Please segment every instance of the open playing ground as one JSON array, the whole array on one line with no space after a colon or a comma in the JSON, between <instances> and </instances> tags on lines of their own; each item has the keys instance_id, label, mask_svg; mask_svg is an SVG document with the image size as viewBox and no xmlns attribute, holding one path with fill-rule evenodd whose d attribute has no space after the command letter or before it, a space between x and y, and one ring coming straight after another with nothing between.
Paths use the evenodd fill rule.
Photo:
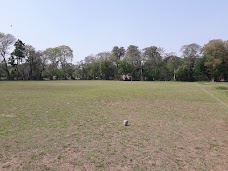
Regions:
<instances>
[{"instance_id":1,"label":"open playing ground","mask_svg":"<svg viewBox=\"0 0 228 171\"><path fill-rule=\"evenodd\" d=\"M228 83L214 83L152 82L91 81L40 81L10 82L0 81L0 170L99 170L137 170L206 170L225 171L228 167ZM130 126L123 126L122 122L126 119L129 121Z\"/></svg>"}]
</instances>

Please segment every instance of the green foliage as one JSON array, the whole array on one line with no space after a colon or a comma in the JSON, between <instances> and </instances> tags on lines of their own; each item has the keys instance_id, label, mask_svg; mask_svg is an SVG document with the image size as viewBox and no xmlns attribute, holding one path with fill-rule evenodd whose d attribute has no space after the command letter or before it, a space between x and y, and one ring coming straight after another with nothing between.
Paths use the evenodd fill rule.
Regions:
<instances>
[{"instance_id":1,"label":"green foliage","mask_svg":"<svg viewBox=\"0 0 228 171\"><path fill-rule=\"evenodd\" d=\"M184 62L187 80L184 81L194 81L194 73L193 69L195 64L196 59L201 57L200 52L201 54L202 49L201 46L195 43L191 43L193 44L190 44L182 46L181 50L182 54L182 55L184 58L185 59Z\"/></svg>"},{"instance_id":2,"label":"green foliage","mask_svg":"<svg viewBox=\"0 0 228 171\"><path fill-rule=\"evenodd\" d=\"M23 59L25 58L25 44L19 39L15 42L14 47L15 47L13 52L11 53L11 57L9 58L9 62L11 65L11 66L15 67L15 69L17 73L16 77L18 81L19 77L20 77L24 79L24 74L19 72L22 70L23 70L22 67L23 61L24 63Z\"/></svg>"},{"instance_id":3,"label":"green foliage","mask_svg":"<svg viewBox=\"0 0 228 171\"><path fill-rule=\"evenodd\" d=\"M125 54L125 50L124 47L122 47L114 46L111 53L115 62L117 62L121 60L121 58L123 58Z\"/></svg>"},{"instance_id":4,"label":"green foliage","mask_svg":"<svg viewBox=\"0 0 228 171\"><path fill-rule=\"evenodd\" d=\"M18 61L22 60L25 56L25 45L19 38L14 45L15 48L13 52L12 51L12 55L16 56L16 57Z\"/></svg>"},{"instance_id":5,"label":"green foliage","mask_svg":"<svg viewBox=\"0 0 228 171\"><path fill-rule=\"evenodd\" d=\"M2 77L5 77L5 73L3 69L3 64L0 63L0 81Z\"/></svg>"},{"instance_id":6,"label":"green foliage","mask_svg":"<svg viewBox=\"0 0 228 171\"><path fill-rule=\"evenodd\" d=\"M179 81L189 81L189 72L190 72L188 67L184 66L180 67L179 67L176 73L176 80Z\"/></svg>"},{"instance_id":7,"label":"green foliage","mask_svg":"<svg viewBox=\"0 0 228 171\"><path fill-rule=\"evenodd\" d=\"M103 79L108 80L115 78L114 77L114 67L112 62L107 60L103 60L105 61L101 61L100 64L100 71Z\"/></svg>"},{"instance_id":8,"label":"green foliage","mask_svg":"<svg viewBox=\"0 0 228 171\"><path fill-rule=\"evenodd\" d=\"M143 79L139 77L142 77L142 56L141 52L138 48L138 46L132 45L130 45L127 49L124 59L125 60L131 65L131 70L130 74L132 75L133 79L134 80L138 80Z\"/></svg>"},{"instance_id":9,"label":"green foliage","mask_svg":"<svg viewBox=\"0 0 228 171\"><path fill-rule=\"evenodd\" d=\"M182 54L182 58L173 53L166 53L163 48L152 46L147 47L140 50L138 46L131 45L126 49L123 47L114 46L110 52L102 52L95 55L89 55L75 65L72 63L73 59L73 50L68 46L64 45L48 48L43 51L38 51L30 45L26 45L19 39L15 42L14 36L9 34L0 33L0 55L1 59L0 72L0 77L7 77L8 80L13 79L27 80L58 79L85 79L89 80L102 79L121 79L123 75L130 75L133 80L166 80L195 81L210 80L223 81L228 80L228 41L219 40L210 40L202 49L200 45L194 43L182 46L181 50ZM14 49L12 53L10 53L11 45L14 45Z\"/></svg>"},{"instance_id":10,"label":"green foliage","mask_svg":"<svg viewBox=\"0 0 228 171\"><path fill-rule=\"evenodd\" d=\"M179 67L181 67L183 65L184 61L183 59L176 56L172 54L172 55L166 57L163 61L165 67L167 72L167 79L165 80L176 80L176 73Z\"/></svg>"},{"instance_id":11,"label":"green foliage","mask_svg":"<svg viewBox=\"0 0 228 171\"><path fill-rule=\"evenodd\" d=\"M204 46L203 51L204 54L206 58L205 65L207 68L211 76L211 81L223 79L228 76L228 54L227 41L224 41L219 39L217 40L213 40L209 41L209 43Z\"/></svg>"},{"instance_id":12,"label":"green foliage","mask_svg":"<svg viewBox=\"0 0 228 171\"><path fill-rule=\"evenodd\" d=\"M162 58L158 52L157 49L157 47L153 46L149 47L148 47L144 49L143 50L143 76L148 80L160 80L160 75L162 68Z\"/></svg>"},{"instance_id":13,"label":"green foliage","mask_svg":"<svg viewBox=\"0 0 228 171\"><path fill-rule=\"evenodd\" d=\"M130 45L127 49L125 56L125 57L124 59L134 66L136 66L140 65L141 59L141 53L139 49L138 50L138 46L132 45Z\"/></svg>"},{"instance_id":14,"label":"green foliage","mask_svg":"<svg viewBox=\"0 0 228 171\"><path fill-rule=\"evenodd\" d=\"M0 61L3 65L1 66L2 68L5 72L7 79L10 80L12 79L10 74L8 65L7 56L9 53L9 49L11 49L11 47L15 41L16 39L13 35L9 34L5 34L0 32Z\"/></svg>"},{"instance_id":15,"label":"green foliage","mask_svg":"<svg viewBox=\"0 0 228 171\"><path fill-rule=\"evenodd\" d=\"M99 79L101 76L101 67L100 69L101 65L99 61L97 61L93 63L89 71L89 75L94 79Z\"/></svg>"},{"instance_id":16,"label":"green foliage","mask_svg":"<svg viewBox=\"0 0 228 171\"><path fill-rule=\"evenodd\" d=\"M64 73L63 69L57 69L55 73L56 75L56 80L58 80L62 78L64 78Z\"/></svg>"},{"instance_id":17,"label":"green foliage","mask_svg":"<svg viewBox=\"0 0 228 171\"><path fill-rule=\"evenodd\" d=\"M65 79L67 79L67 78L69 74L67 71L67 70L69 67L68 62L72 62L73 58L73 51L69 46L64 45L57 47L57 48L59 52L59 55L58 60L60 63L63 73L62 77Z\"/></svg>"},{"instance_id":18,"label":"green foliage","mask_svg":"<svg viewBox=\"0 0 228 171\"><path fill-rule=\"evenodd\" d=\"M200 57L201 50L202 50L201 46L195 43L193 43L191 44L182 46L181 50L182 54L183 57L189 59L189 60L193 60L193 62L196 58Z\"/></svg>"},{"instance_id":19,"label":"green foliage","mask_svg":"<svg viewBox=\"0 0 228 171\"><path fill-rule=\"evenodd\" d=\"M125 75L130 74L132 71L132 65L130 64L125 60L121 61L119 61L118 64L118 74Z\"/></svg>"},{"instance_id":20,"label":"green foliage","mask_svg":"<svg viewBox=\"0 0 228 171\"><path fill-rule=\"evenodd\" d=\"M199 81L208 81L209 75L209 74L205 65L206 59L205 57L201 58L197 58L195 62L193 70L194 70L194 80Z\"/></svg>"}]
</instances>

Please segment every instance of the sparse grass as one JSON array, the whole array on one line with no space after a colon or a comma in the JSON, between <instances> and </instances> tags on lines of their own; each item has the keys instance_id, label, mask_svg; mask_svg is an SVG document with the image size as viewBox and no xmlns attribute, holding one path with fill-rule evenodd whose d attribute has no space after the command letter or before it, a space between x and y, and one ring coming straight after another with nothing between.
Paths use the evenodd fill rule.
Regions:
<instances>
[{"instance_id":1,"label":"sparse grass","mask_svg":"<svg viewBox=\"0 0 228 171\"><path fill-rule=\"evenodd\" d=\"M54 81L32 82L5 82L1 81L0 87L0 170L119 170L217 170L226 170L228 166L228 108L216 99L204 92L197 84L224 102L228 104L227 83L192 83L170 82L129 82L107 81ZM124 127L121 122L125 119L129 120L130 126Z\"/></svg>"}]
</instances>

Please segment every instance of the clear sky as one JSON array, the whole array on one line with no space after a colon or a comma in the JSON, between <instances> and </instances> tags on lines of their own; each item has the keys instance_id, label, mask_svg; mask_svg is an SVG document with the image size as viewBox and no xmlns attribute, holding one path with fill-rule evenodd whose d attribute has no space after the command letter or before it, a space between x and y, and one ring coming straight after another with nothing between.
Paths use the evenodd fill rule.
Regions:
<instances>
[{"instance_id":1,"label":"clear sky","mask_svg":"<svg viewBox=\"0 0 228 171\"><path fill-rule=\"evenodd\" d=\"M105 51L110 51L114 45L123 46L126 48L130 45L137 45L141 49L153 45L163 47L168 52L175 52L178 54L182 45L192 43L196 43L203 45L212 39L221 39L228 40L228 0L0 0L0 32L13 34L15 37L20 39L27 44L33 45L36 49L40 50L61 45L68 45L74 50L74 61L79 61L90 54L94 54Z\"/></svg>"}]
</instances>

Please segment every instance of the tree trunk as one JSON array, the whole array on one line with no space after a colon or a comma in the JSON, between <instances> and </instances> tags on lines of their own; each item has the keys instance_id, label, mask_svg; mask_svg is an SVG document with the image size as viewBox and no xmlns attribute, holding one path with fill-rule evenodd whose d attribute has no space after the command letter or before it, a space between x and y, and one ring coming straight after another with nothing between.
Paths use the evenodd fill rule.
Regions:
<instances>
[{"instance_id":1,"label":"tree trunk","mask_svg":"<svg viewBox=\"0 0 228 171\"><path fill-rule=\"evenodd\" d=\"M215 80L214 73L211 77L211 82L214 82Z\"/></svg>"},{"instance_id":2,"label":"tree trunk","mask_svg":"<svg viewBox=\"0 0 228 171\"><path fill-rule=\"evenodd\" d=\"M42 73L40 73L39 78L39 80L43 80L42 75Z\"/></svg>"},{"instance_id":3,"label":"tree trunk","mask_svg":"<svg viewBox=\"0 0 228 171\"><path fill-rule=\"evenodd\" d=\"M32 73L32 68L30 66L29 76L29 80L32 80L32 76L33 78Z\"/></svg>"},{"instance_id":4,"label":"tree trunk","mask_svg":"<svg viewBox=\"0 0 228 171\"><path fill-rule=\"evenodd\" d=\"M225 78L224 80L224 74L221 74L220 79L220 81L224 82Z\"/></svg>"},{"instance_id":5,"label":"tree trunk","mask_svg":"<svg viewBox=\"0 0 228 171\"><path fill-rule=\"evenodd\" d=\"M62 67L64 80L67 80L66 69L65 64L63 63L61 63Z\"/></svg>"},{"instance_id":6,"label":"tree trunk","mask_svg":"<svg viewBox=\"0 0 228 171\"><path fill-rule=\"evenodd\" d=\"M212 82L216 81L215 80L215 70L212 70L211 81Z\"/></svg>"},{"instance_id":7,"label":"tree trunk","mask_svg":"<svg viewBox=\"0 0 228 171\"><path fill-rule=\"evenodd\" d=\"M176 72L174 68L174 72L173 75L174 73L173 78L175 82L176 80Z\"/></svg>"},{"instance_id":8,"label":"tree trunk","mask_svg":"<svg viewBox=\"0 0 228 171\"><path fill-rule=\"evenodd\" d=\"M6 70L7 80L11 80L12 79L9 71L8 68L7 63L6 65Z\"/></svg>"},{"instance_id":9,"label":"tree trunk","mask_svg":"<svg viewBox=\"0 0 228 171\"><path fill-rule=\"evenodd\" d=\"M11 76L9 70L8 71L8 66L6 61L4 57L3 61L5 65L5 70L7 78L7 80L11 80Z\"/></svg>"},{"instance_id":10,"label":"tree trunk","mask_svg":"<svg viewBox=\"0 0 228 171\"><path fill-rule=\"evenodd\" d=\"M16 66L17 74L17 78L16 78L18 81L19 77L19 69L17 64Z\"/></svg>"}]
</instances>

